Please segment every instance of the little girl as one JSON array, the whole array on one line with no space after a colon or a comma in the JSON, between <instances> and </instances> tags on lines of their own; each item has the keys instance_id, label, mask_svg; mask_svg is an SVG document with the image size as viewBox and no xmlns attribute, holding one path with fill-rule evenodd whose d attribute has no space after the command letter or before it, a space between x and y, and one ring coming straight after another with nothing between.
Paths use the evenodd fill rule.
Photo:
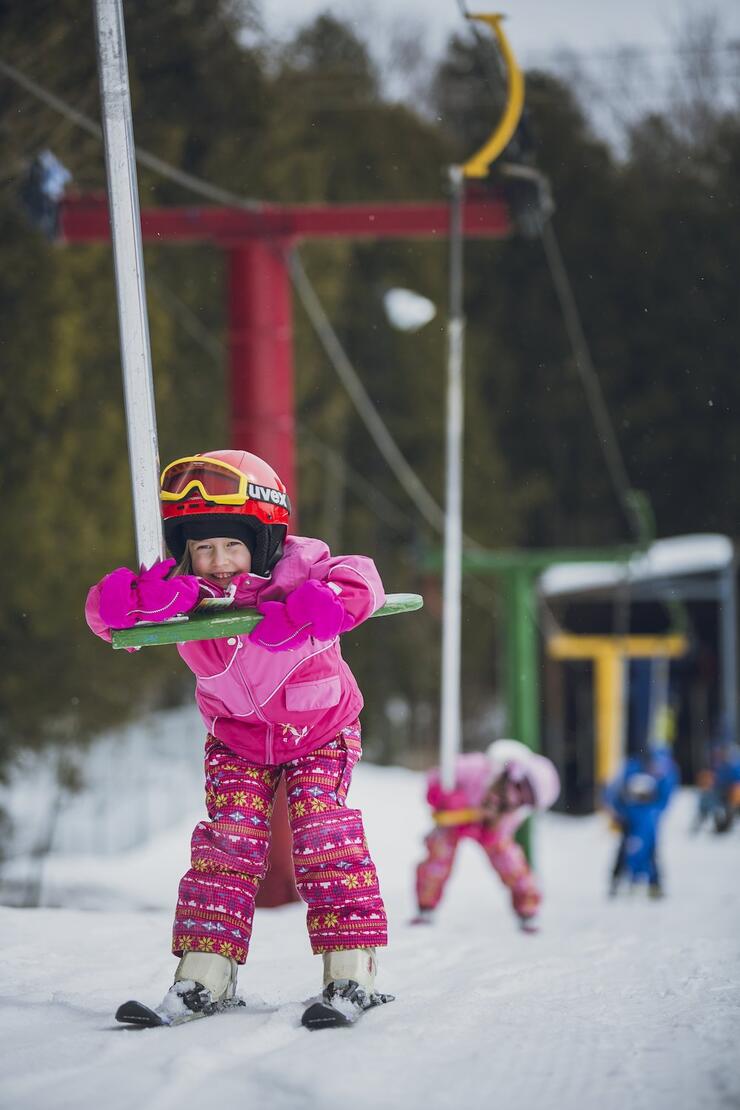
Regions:
<instances>
[{"instance_id":1,"label":"little girl","mask_svg":"<svg viewBox=\"0 0 740 1110\"><path fill-rule=\"evenodd\" d=\"M512 905L524 932L537 932L536 916L541 900L539 887L521 847L514 839L515 831L530 812L549 809L558 797L560 786L558 774L551 761L515 740L499 740L492 743L485 753L470 753L459 756L456 763L454 787L450 790L443 789L438 769L429 773L427 799L432 808L435 827L426 838L427 857L417 867L416 883L418 911L413 924L430 923L451 873L459 843L464 838L473 839L481 845L491 864L511 893Z\"/></svg>"},{"instance_id":2,"label":"little girl","mask_svg":"<svg viewBox=\"0 0 740 1110\"><path fill-rule=\"evenodd\" d=\"M268 463L245 451L215 451L174 461L162 472L161 495L166 541L174 557L137 574L119 567L90 590L85 611L88 624L102 638L139 621L161 621L218 600L235 608L255 607L264 617L249 635L178 644L179 653L196 676L196 700L206 729L205 766L208 819L198 822L192 837L191 867L180 882L173 932L173 953L180 958L174 982L158 1011L165 1021L208 1014L234 999L237 969L247 959L256 894L267 867L273 799L282 775L286 779L297 889L308 906L307 923L312 952L324 954L324 999L366 1008L385 998L375 993L376 949L387 944L387 922L376 871L366 844L361 813L345 805L353 768L362 753L358 716L364 701L341 652L338 637L370 617L385 602L383 587L372 560L359 556L333 556L321 540L287 535L290 506L284 485Z\"/></svg>"}]
</instances>

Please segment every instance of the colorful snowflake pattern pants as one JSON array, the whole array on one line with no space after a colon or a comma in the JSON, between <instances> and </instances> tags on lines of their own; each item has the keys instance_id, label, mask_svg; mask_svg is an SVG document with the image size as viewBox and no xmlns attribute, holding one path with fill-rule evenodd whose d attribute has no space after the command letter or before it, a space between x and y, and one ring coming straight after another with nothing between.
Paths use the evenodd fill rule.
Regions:
<instances>
[{"instance_id":1,"label":"colorful snowflake pattern pants","mask_svg":"<svg viewBox=\"0 0 740 1110\"><path fill-rule=\"evenodd\" d=\"M334 740L293 762L272 766L252 765L209 734L205 745L206 801L210 820L198 822L191 841L191 867L180 882L173 934L173 951L177 956L188 950L211 951L244 962L248 952L257 888L266 871L270 839L270 821L274 797L281 775L285 776L293 844L293 860L298 892L308 906L307 925L313 952L387 945L387 922L376 871L366 844L361 813L344 805L353 769L361 751L359 724L344 729Z\"/></svg>"},{"instance_id":2,"label":"colorful snowflake pattern pants","mask_svg":"<svg viewBox=\"0 0 740 1110\"><path fill-rule=\"evenodd\" d=\"M510 891L514 910L520 917L532 917L537 911L541 898L539 888L522 849L518 843L509 837L502 837L493 826L479 822L459 827L437 827L426 838L427 857L417 867L416 886L419 908L435 909L442 898L445 886L451 874L458 845L463 838L472 838L481 845L493 867Z\"/></svg>"}]
</instances>

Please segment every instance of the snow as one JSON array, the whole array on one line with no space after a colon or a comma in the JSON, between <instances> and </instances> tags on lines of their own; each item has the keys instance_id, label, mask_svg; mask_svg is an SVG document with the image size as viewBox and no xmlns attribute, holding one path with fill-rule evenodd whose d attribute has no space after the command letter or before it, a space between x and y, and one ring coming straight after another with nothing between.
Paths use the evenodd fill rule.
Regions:
<instances>
[{"instance_id":1,"label":"snow","mask_svg":"<svg viewBox=\"0 0 740 1110\"><path fill-rule=\"evenodd\" d=\"M733 546L728 537L717 534L696 534L669 538L653 542L644 553L633 557L625 563L606 562L561 563L552 565L540 576L539 586L544 597L584 590L609 587L623 581L637 582L683 575L717 572L727 567L733 560Z\"/></svg>"},{"instance_id":2,"label":"snow","mask_svg":"<svg viewBox=\"0 0 740 1110\"><path fill-rule=\"evenodd\" d=\"M413 872L428 821L420 773L361 764L349 800L362 808L389 909L392 945L380 955L379 990L395 993L396 1001L368 1012L354 1028L311 1033L299 1026L303 1003L321 989L321 961L309 953L302 904L257 912L251 956L238 985L247 1006L172 1029L130 1030L114 1024L116 1005L132 996L156 1006L171 983L175 962L167 950L176 882L187 861L189 833L201 814L197 806L145 844L113 855L52 855L45 868L44 909L0 908L4 963L0 1001L0 1034L5 1051L1 1105L16 1110L64 1110L250 1106L279 1110L371 1110L381 1107L531 1110L696 1110L740 1106L736 1043L740 996L738 834L689 833L695 797L684 789L666 819L663 857L668 898L653 903L641 891L610 902L605 895L608 866L616 845L603 817L546 816L538 821L535 850L546 893L539 935L518 932L503 888L475 844L465 843L437 920L432 926L411 927ZM199 759L191 749L193 774L200 777Z\"/></svg>"}]
</instances>

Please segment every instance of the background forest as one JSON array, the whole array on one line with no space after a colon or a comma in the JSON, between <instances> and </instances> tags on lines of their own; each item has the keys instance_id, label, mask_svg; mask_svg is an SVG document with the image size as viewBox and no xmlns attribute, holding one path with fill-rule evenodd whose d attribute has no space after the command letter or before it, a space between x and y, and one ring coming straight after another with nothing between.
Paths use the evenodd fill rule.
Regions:
<instances>
[{"instance_id":1,"label":"background forest","mask_svg":"<svg viewBox=\"0 0 740 1110\"><path fill-rule=\"evenodd\" d=\"M24 746L79 741L127 716L188 699L192 681L174 653L160 649L120 658L89 634L82 615L86 590L108 570L135 561L111 255L109 248L60 246L31 227L19 198L22 179L33 156L48 147L71 172L76 191L104 189L103 148L98 140L0 71L0 404L4 555L0 571L0 761ZM740 95L717 97L687 69L682 92L666 110L627 120L618 143L596 134L574 78L543 71L527 73L528 127L537 164L550 181L555 204L553 221L632 487L648 492L660 535L718 530L734 538L740 497L734 436L738 403ZM326 15L278 46L261 32L258 9L246 3L186 0L175 5L126 0L126 22L136 141L180 169L246 197L297 202L443 198L448 164L463 159L490 128L503 92L487 45L462 28L440 61L414 60L417 97L387 98L388 73L353 29ZM516 234L506 241L470 243L466 250L467 386L465 532L484 547L616 544L634 536L613 488L568 341L540 238ZM375 624L347 646L365 696L369 755L381 760L428 761L435 746L439 657L438 586L420 567L439 539L413 507L374 447L297 302L295 308L301 530L326 537L335 550L372 553L390 590L424 591L428 606L414 617ZM436 500L443 497L446 245L413 240L388 244L348 243L302 247L303 263L340 338L401 450ZM161 459L228 445L222 255L209 249L169 246L145 250ZM0 57L89 117L99 116L90 0L0 0ZM468 583L464 611L464 699L467 742L475 745L499 686L495 580ZM392 285L416 289L440 307L436 320L414 335L392 330L381 297ZM140 166L141 206L203 203L181 187Z\"/></svg>"}]
</instances>

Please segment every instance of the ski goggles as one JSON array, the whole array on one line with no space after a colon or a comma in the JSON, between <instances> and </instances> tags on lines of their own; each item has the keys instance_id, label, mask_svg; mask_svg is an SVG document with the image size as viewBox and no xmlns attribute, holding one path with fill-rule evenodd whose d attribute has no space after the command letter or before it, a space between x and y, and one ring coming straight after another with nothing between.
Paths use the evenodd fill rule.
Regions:
<instances>
[{"instance_id":1,"label":"ski goggles","mask_svg":"<svg viewBox=\"0 0 740 1110\"><path fill-rule=\"evenodd\" d=\"M243 505L249 497L248 485L249 481L246 475L225 461L205 457L193 456L176 460L167 466L161 476L160 499L165 502L179 501L198 494L205 500L222 505Z\"/></svg>"}]
</instances>

